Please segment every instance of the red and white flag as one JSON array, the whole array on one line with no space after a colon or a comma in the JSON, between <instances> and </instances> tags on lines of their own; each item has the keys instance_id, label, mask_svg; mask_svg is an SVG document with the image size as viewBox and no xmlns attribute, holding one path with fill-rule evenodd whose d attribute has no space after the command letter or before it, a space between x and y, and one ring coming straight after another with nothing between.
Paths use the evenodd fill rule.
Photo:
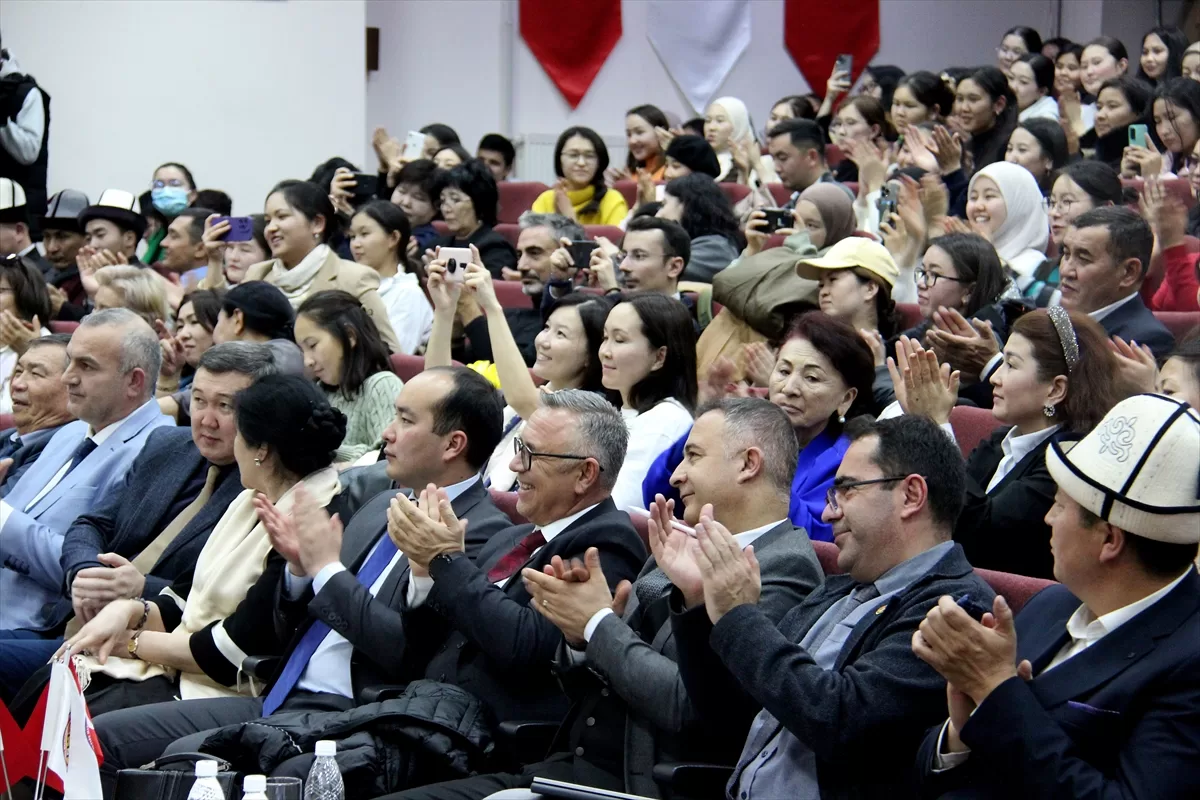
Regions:
<instances>
[{"instance_id":1,"label":"red and white flag","mask_svg":"<svg viewBox=\"0 0 1200 800\"><path fill-rule=\"evenodd\" d=\"M46 691L46 708L41 740L41 751L46 754L45 784L62 792L65 800L93 800L102 796L99 767L103 760L101 748L74 667L61 660L55 660L52 664L51 679Z\"/></svg>"},{"instance_id":2,"label":"red and white flag","mask_svg":"<svg viewBox=\"0 0 1200 800\"><path fill-rule=\"evenodd\" d=\"M696 114L703 114L708 102L714 98L726 78L750 43L751 36L750 3L746 0L652 0L647 5L647 27L649 40L667 71Z\"/></svg>"}]
</instances>

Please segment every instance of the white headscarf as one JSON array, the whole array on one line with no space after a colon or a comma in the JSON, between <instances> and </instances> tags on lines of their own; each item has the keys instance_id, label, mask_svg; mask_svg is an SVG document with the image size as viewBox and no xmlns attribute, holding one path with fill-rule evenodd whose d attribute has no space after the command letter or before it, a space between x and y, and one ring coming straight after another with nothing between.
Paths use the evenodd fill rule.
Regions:
<instances>
[{"instance_id":1,"label":"white headscarf","mask_svg":"<svg viewBox=\"0 0 1200 800\"><path fill-rule=\"evenodd\" d=\"M1028 170L1016 164L1002 161L990 164L976 172L970 180L969 191L974 189L977 180L985 175L996 184L1005 202L1007 219L991 236L993 246L1012 271L1020 278L1028 278L1046 258L1045 252L1049 239L1049 221L1042 194L1036 180Z\"/></svg>"},{"instance_id":2,"label":"white headscarf","mask_svg":"<svg viewBox=\"0 0 1200 800\"><path fill-rule=\"evenodd\" d=\"M736 97L728 96L716 99L709 105L722 107L732 123L732 131L729 142L739 141L751 134L751 127L749 113L744 103ZM720 177L727 175L734 166L731 150L727 148L716 153L721 168Z\"/></svg>"}]
</instances>

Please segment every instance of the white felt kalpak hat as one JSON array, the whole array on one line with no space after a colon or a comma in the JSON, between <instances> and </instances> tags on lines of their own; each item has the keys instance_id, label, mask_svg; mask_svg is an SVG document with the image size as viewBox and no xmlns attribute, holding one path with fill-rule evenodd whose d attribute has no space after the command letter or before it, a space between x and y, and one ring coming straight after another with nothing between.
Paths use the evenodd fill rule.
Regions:
<instances>
[{"instance_id":1,"label":"white felt kalpak hat","mask_svg":"<svg viewBox=\"0 0 1200 800\"><path fill-rule=\"evenodd\" d=\"M1146 394L1131 397L1115 405L1094 430L1075 444L1052 442L1046 457L1049 471L1058 486L1083 507L1122 530L1149 539L1168 543L1189 544L1200 542L1200 412L1167 396Z\"/></svg>"}]
</instances>

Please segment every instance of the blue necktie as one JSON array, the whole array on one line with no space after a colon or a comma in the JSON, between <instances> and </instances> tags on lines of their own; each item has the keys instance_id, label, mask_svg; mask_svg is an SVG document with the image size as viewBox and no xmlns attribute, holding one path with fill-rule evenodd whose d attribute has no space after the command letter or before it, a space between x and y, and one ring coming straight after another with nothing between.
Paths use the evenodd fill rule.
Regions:
<instances>
[{"instance_id":1,"label":"blue necktie","mask_svg":"<svg viewBox=\"0 0 1200 800\"><path fill-rule=\"evenodd\" d=\"M332 629L319 620L314 622L302 636L282 670L278 679L264 700L263 707L263 716L268 716L277 710L297 683L312 656ZM358 571L357 580L369 590L398 551L386 530L378 545Z\"/></svg>"}]
</instances>

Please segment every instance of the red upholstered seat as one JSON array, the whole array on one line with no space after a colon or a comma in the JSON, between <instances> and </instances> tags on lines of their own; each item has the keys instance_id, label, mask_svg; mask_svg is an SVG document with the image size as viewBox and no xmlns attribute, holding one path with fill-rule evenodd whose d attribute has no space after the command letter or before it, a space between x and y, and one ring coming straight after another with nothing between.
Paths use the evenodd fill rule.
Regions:
<instances>
[{"instance_id":1,"label":"red upholstered seat","mask_svg":"<svg viewBox=\"0 0 1200 800\"><path fill-rule=\"evenodd\" d=\"M902 319L901 325L904 330L917 326L924 320L919 307L916 303L897 303L896 307Z\"/></svg>"},{"instance_id":2,"label":"red upholstered seat","mask_svg":"<svg viewBox=\"0 0 1200 800\"><path fill-rule=\"evenodd\" d=\"M61 321L53 320L48 323L48 329L53 333L60 333L71 334L75 329L79 327L79 322L73 321Z\"/></svg>"},{"instance_id":3,"label":"red upholstered seat","mask_svg":"<svg viewBox=\"0 0 1200 800\"><path fill-rule=\"evenodd\" d=\"M829 144L825 146L825 157L828 167L832 168L837 166L843 158L842 152L838 146L833 144Z\"/></svg>"},{"instance_id":4,"label":"red upholstered seat","mask_svg":"<svg viewBox=\"0 0 1200 800\"><path fill-rule=\"evenodd\" d=\"M503 223L516 223L522 213L531 209L532 205L538 196L550 188L544 184L536 181L503 181L498 184L499 199L498 222Z\"/></svg>"},{"instance_id":5,"label":"red upholstered seat","mask_svg":"<svg viewBox=\"0 0 1200 800\"><path fill-rule=\"evenodd\" d=\"M526 524L528 521L519 514L516 508L517 500L517 496L516 492L503 492L493 489L489 489L489 493L495 505L507 515L514 525Z\"/></svg>"},{"instance_id":6,"label":"red upholstered seat","mask_svg":"<svg viewBox=\"0 0 1200 800\"><path fill-rule=\"evenodd\" d=\"M629 517L639 536L649 552L650 547L649 542L648 519L640 515L628 514Z\"/></svg>"},{"instance_id":7,"label":"red upholstered seat","mask_svg":"<svg viewBox=\"0 0 1200 800\"><path fill-rule=\"evenodd\" d=\"M589 240L593 240L599 236L603 236L615 245L619 246L625 232L619 227L611 225L584 225L586 235Z\"/></svg>"},{"instance_id":8,"label":"red upholstered seat","mask_svg":"<svg viewBox=\"0 0 1200 800\"><path fill-rule=\"evenodd\" d=\"M1200 312L1178 312L1156 311L1154 315L1171 333L1177 342L1182 341L1193 330L1200 326Z\"/></svg>"},{"instance_id":9,"label":"red upholstered seat","mask_svg":"<svg viewBox=\"0 0 1200 800\"><path fill-rule=\"evenodd\" d=\"M11 414L0 414L0 430L5 430L14 427L14 422Z\"/></svg>"},{"instance_id":10,"label":"red upholstered seat","mask_svg":"<svg viewBox=\"0 0 1200 800\"><path fill-rule=\"evenodd\" d=\"M636 181L630 180L621 180L614 183L611 188L621 193L625 200L628 207L631 209L638 205L637 196L637 185Z\"/></svg>"},{"instance_id":11,"label":"red upholstered seat","mask_svg":"<svg viewBox=\"0 0 1200 800\"><path fill-rule=\"evenodd\" d=\"M1055 583L1049 580L984 569L976 568L975 573L989 584L992 589L998 594L1004 596L1014 613L1018 613L1021 609L1034 595Z\"/></svg>"},{"instance_id":12,"label":"red upholstered seat","mask_svg":"<svg viewBox=\"0 0 1200 800\"><path fill-rule=\"evenodd\" d=\"M781 183L769 183L765 185L777 205L781 207L787 203L790 199L793 192Z\"/></svg>"},{"instance_id":13,"label":"red upholstered seat","mask_svg":"<svg viewBox=\"0 0 1200 800\"><path fill-rule=\"evenodd\" d=\"M750 191L748 187L739 183L734 183L725 182L717 184L729 200L731 205L735 205L749 195Z\"/></svg>"},{"instance_id":14,"label":"red upholstered seat","mask_svg":"<svg viewBox=\"0 0 1200 800\"><path fill-rule=\"evenodd\" d=\"M968 406L957 406L951 411L950 420L957 442L964 458L982 441L988 437L1000 424L993 415L990 409L984 409Z\"/></svg>"},{"instance_id":15,"label":"red upholstered seat","mask_svg":"<svg viewBox=\"0 0 1200 800\"><path fill-rule=\"evenodd\" d=\"M839 550L833 543L822 541L811 541L823 571L825 575L833 575L840 574L841 570L838 568L837 561Z\"/></svg>"},{"instance_id":16,"label":"red upholstered seat","mask_svg":"<svg viewBox=\"0 0 1200 800\"><path fill-rule=\"evenodd\" d=\"M524 293L521 281L500 280L493 282L497 298L503 308L533 308L532 298Z\"/></svg>"},{"instance_id":17,"label":"red upholstered seat","mask_svg":"<svg viewBox=\"0 0 1200 800\"><path fill-rule=\"evenodd\" d=\"M391 369L402 381L407 381L425 369L424 357L397 353L390 356ZM463 366L460 361L452 361L452 366Z\"/></svg>"},{"instance_id":18,"label":"red upholstered seat","mask_svg":"<svg viewBox=\"0 0 1200 800\"><path fill-rule=\"evenodd\" d=\"M449 235L450 231L446 223L441 220L435 220L431 223L437 232L442 236Z\"/></svg>"},{"instance_id":19,"label":"red upholstered seat","mask_svg":"<svg viewBox=\"0 0 1200 800\"><path fill-rule=\"evenodd\" d=\"M517 244L520 232L520 226L514 223L499 223L493 228L496 232L507 240L515 248Z\"/></svg>"}]
</instances>

